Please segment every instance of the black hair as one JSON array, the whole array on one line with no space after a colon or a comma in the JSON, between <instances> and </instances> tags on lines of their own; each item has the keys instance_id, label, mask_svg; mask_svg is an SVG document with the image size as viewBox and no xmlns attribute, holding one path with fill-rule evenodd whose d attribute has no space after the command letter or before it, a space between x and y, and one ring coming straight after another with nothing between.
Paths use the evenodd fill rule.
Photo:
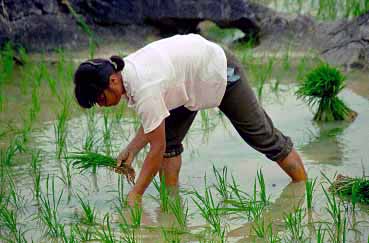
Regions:
<instances>
[{"instance_id":1,"label":"black hair","mask_svg":"<svg viewBox=\"0 0 369 243\"><path fill-rule=\"evenodd\" d=\"M80 106L84 108L90 108L96 104L98 96L109 86L109 78L111 74L122 71L124 67L124 62L122 58L118 56L111 56L110 59L94 59L88 60L80 64L74 75L75 95L76 99Z\"/></svg>"}]
</instances>

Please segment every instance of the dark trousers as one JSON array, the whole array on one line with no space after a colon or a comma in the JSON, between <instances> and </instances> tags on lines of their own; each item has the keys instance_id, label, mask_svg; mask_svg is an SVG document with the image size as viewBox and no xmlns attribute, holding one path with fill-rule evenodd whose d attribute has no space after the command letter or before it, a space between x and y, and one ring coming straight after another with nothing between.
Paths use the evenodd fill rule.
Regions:
<instances>
[{"instance_id":1,"label":"dark trousers","mask_svg":"<svg viewBox=\"0 0 369 243\"><path fill-rule=\"evenodd\" d=\"M240 80L228 83L225 93L219 108L226 116L246 143L273 161L278 161L283 159L288 155L292 148L293 144L290 138L284 135L277 129L273 125L272 121L258 102L253 91L249 85L241 67L238 61L227 53L227 63L228 67L235 68L235 73L240 75ZM165 122L166 136L166 150L164 157L168 158L176 156L183 152L183 147L182 142L192 123L196 115L197 111L191 111L182 106L170 111L170 116L166 118Z\"/></svg>"}]
</instances>

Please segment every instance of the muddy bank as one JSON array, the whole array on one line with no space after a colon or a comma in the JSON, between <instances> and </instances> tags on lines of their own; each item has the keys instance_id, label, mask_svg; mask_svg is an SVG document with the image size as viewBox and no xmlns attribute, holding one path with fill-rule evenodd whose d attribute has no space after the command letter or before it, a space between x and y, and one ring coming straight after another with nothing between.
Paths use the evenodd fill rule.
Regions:
<instances>
[{"instance_id":1,"label":"muddy bank","mask_svg":"<svg viewBox=\"0 0 369 243\"><path fill-rule=\"evenodd\" d=\"M199 23L208 19L223 28L236 27L246 34L244 40L256 39L260 49L277 49L291 43L293 48L307 50L311 48L317 50L329 62L333 64L356 68L368 68L369 52L369 12L352 20L341 20L329 22L320 22L309 16L290 16L285 13L279 13L260 4L243 0L221 1L210 0L192 1L171 1L167 0L153 1L127 1L119 0L115 1L97 0L92 1L70 0L47 0L27 1L15 0L11 1L3 0L0 7L0 43L4 43L9 40L25 47L30 51L46 51L61 47L73 49L88 47L89 39L88 31L84 26L84 22L92 30L95 38L101 41L108 40L116 40L130 42L138 47L143 45L147 36L152 33L166 36L178 33L182 34L199 31L198 27Z\"/></svg>"}]
</instances>

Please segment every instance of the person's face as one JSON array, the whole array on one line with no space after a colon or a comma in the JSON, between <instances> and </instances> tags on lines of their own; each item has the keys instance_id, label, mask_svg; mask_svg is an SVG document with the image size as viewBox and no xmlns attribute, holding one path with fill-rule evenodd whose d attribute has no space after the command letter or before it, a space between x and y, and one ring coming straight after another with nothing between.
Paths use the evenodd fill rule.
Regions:
<instances>
[{"instance_id":1,"label":"person's face","mask_svg":"<svg viewBox=\"0 0 369 243\"><path fill-rule=\"evenodd\" d=\"M123 88L121 75L119 73L115 73L110 76L109 81L109 86L102 93L97 99L97 104L100 106L105 106L105 107L117 105L120 101L121 97L123 94Z\"/></svg>"}]
</instances>

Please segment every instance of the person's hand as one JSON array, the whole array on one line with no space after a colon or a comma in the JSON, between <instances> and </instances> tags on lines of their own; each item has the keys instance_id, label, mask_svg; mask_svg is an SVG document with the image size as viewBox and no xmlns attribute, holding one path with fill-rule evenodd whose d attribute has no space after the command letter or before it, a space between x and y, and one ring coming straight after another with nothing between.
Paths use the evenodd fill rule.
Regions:
<instances>
[{"instance_id":1,"label":"person's hand","mask_svg":"<svg viewBox=\"0 0 369 243\"><path fill-rule=\"evenodd\" d=\"M142 199L142 195L139 194L131 190L128 194L127 199L127 203L129 207L135 207L136 205L140 207L141 207Z\"/></svg>"},{"instance_id":2,"label":"person's hand","mask_svg":"<svg viewBox=\"0 0 369 243\"><path fill-rule=\"evenodd\" d=\"M124 162L127 166L131 167L132 162L135 156L135 153L128 149L129 148L124 148L119 154L117 158L117 167L121 167Z\"/></svg>"}]
</instances>

